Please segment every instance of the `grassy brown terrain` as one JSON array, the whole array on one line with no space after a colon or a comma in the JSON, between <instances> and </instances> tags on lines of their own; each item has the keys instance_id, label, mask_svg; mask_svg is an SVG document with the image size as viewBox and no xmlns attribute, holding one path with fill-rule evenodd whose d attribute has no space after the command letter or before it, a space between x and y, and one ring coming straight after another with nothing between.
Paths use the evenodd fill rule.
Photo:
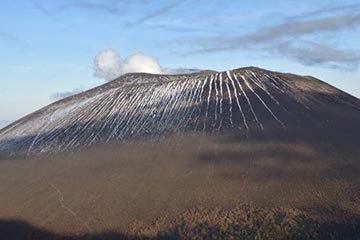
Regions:
<instances>
[{"instance_id":1,"label":"grassy brown terrain","mask_svg":"<svg viewBox=\"0 0 360 240\"><path fill-rule=\"evenodd\" d=\"M249 138L246 142L235 139L237 134L228 133L205 135L182 134L157 140L136 140L109 146L100 146L70 154L54 155L23 159L1 159L0 164L0 206L1 232L12 227L11 221L21 221L20 226L8 231L5 239L192 239L359 239L360 194L358 150L353 146L341 146L336 142L313 140L271 138L274 140ZM25 237L17 235L22 225L27 233Z\"/></svg>"},{"instance_id":2,"label":"grassy brown terrain","mask_svg":"<svg viewBox=\"0 0 360 240\"><path fill-rule=\"evenodd\" d=\"M59 234L46 230L34 227L22 222L10 221L0 221L1 239L27 239L36 240L51 239L58 240L63 239L74 240L97 239L154 239L245 239L316 239L358 239L360 236L360 220L359 216L352 218L341 216L334 213L325 215L320 213L310 212L289 207L269 208L257 207L250 204L246 204L227 209L211 209L199 208L191 209L181 214L171 221L158 220L146 228L138 228L134 225L130 233L124 233L113 231L107 231L98 233L76 234ZM13 230L13 233L7 235L6 232Z\"/></svg>"}]
</instances>

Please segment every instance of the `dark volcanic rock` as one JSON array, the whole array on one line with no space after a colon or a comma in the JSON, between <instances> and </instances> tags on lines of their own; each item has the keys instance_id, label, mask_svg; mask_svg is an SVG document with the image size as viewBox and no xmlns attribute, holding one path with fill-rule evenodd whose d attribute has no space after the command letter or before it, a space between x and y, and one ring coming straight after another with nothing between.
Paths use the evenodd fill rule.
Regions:
<instances>
[{"instance_id":1,"label":"dark volcanic rock","mask_svg":"<svg viewBox=\"0 0 360 240\"><path fill-rule=\"evenodd\" d=\"M251 67L218 73L209 71L185 75L126 74L104 85L57 102L21 119L0 131L0 156L7 156L27 155L68 151L98 144L120 142L136 138L149 138L156 139L173 134L188 132L204 134L212 134L224 131L238 132L237 138L241 139L274 138L278 137L295 138L306 136L316 138L319 142L330 138L336 141L342 137L352 140L359 140L360 104L359 100L315 78L275 72Z\"/></svg>"}]
</instances>

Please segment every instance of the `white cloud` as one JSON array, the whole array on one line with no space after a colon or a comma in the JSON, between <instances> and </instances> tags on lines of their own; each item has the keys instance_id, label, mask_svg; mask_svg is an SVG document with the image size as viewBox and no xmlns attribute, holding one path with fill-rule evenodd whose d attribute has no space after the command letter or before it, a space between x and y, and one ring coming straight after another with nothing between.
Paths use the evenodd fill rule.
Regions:
<instances>
[{"instance_id":1,"label":"white cloud","mask_svg":"<svg viewBox=\"0 0 360 240\"><path fill-rule=\"evenodd\" d=\"M131 55L122 59L116 51L110 49L101 52L95 57L94 64L95 76L102 78L108 81L112 80L126 73L135 72L144 72L149 73L160 74L164 73L163 69L155 58L146 55L142 53Z\"/></svg>"},{"instance_id":2,"label":"white cloud","mask_svg":"<svg viewBox=\"0 0 360 240\"><path fill-rule=\"evenodd\" d=\"M182 68L178 69L165 68L160 65L157 59L142 53L138 53L122 58L118 54L115 50L109 49L100 52L94 59L94 64L95 76L110 81L126 73L143 72L147 73L160 74L181 74L195 72L199 70Z\"/></svg>"},{"instance_id":3,"label":"white cloud","mask_svg":"<svg viewBox=\"0 0 360 240\"><path fill-rule=\"evenodd\" d=\"M125 58L122 65L122 69L124 73L133 72L143 72L150 73L159 74L163 73L162 67L161 67L156 59L141 53L137 53L137 54L132 55Z\"/></svg>"},{"instance_id":4,"label":"white cloud","mask_svg":"<svg viewBox=\"0 0 360 240\"><path fill-rule=\"evenodd\" d=\"M55 101L66 98L73 95L77 94L83 91L83 88L76 88L71 91L63 92L59 92L53 93L50 97L51 100L55 100Z\"/></svg>"}]
</instances>

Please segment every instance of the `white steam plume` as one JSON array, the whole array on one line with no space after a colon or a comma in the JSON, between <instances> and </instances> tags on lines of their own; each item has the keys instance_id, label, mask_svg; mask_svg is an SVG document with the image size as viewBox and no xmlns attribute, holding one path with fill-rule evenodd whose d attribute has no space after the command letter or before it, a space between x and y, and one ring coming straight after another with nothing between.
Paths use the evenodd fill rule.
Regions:
<instances>
[{"instance_id":1,"label":"white steam plume","mask_svg":"<svg viewBox=\"0 0 360 240\"><path fill-rule=\"evenodd\" d=\"M156 58L141 53L137 53L123 58L121 58L115 50L109 49L100 52L94 59L94 64L95 76L110 81L126 73L142 72L146 73L161 74L178 74L189 73L198 71L199 70L189 69L184 68L182 69L175 69L165 68L161 67Z\"/></svg>"},{"instance_id":2,"label":"white steam plume","mask_svg":"<svg viewBox=\"0 0 360 240\"><path fill-rule=\"evenodd\" d=\"M138 53L127 57L123 59L118 55L116 51L110 49L101 52L95 57L94 64L95 76L102 78L108 81L112 80L126 73L135 72L142 72L158 74L164 73L161 67L156 59L146 55L142 53Z\"/></svg>"}]
</instances>

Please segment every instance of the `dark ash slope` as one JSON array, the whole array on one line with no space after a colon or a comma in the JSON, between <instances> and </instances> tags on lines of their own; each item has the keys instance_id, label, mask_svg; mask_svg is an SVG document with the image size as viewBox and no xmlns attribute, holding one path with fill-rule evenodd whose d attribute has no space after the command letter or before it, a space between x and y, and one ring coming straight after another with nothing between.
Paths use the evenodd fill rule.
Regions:
<instances>
[{"instance_id":1,"label":"dark ash slope","mask_svg":"<svg viewBox=\"0 0 360 240\"><path fill-rule=\"evenodd\" d=\"M224 131L238 131L238 137L243 139L263 137L269 134L295 137L293 131L321 131L321 137L328 138L329 131L352 138L354 132L359 131L358 123L360 119L360 104L359 100L314 78L274 72L251 67L218 73L212 72L203 72L195 74L170 76L145 74L127 74L109 83L88 91L54 103L16 122L4 129L0 130L0 157L60 152L91 146L95 144L114 143L141 137L157 139L169 135L188 132L199 133L216 133Z\"/></svg>"}]
</instances>

